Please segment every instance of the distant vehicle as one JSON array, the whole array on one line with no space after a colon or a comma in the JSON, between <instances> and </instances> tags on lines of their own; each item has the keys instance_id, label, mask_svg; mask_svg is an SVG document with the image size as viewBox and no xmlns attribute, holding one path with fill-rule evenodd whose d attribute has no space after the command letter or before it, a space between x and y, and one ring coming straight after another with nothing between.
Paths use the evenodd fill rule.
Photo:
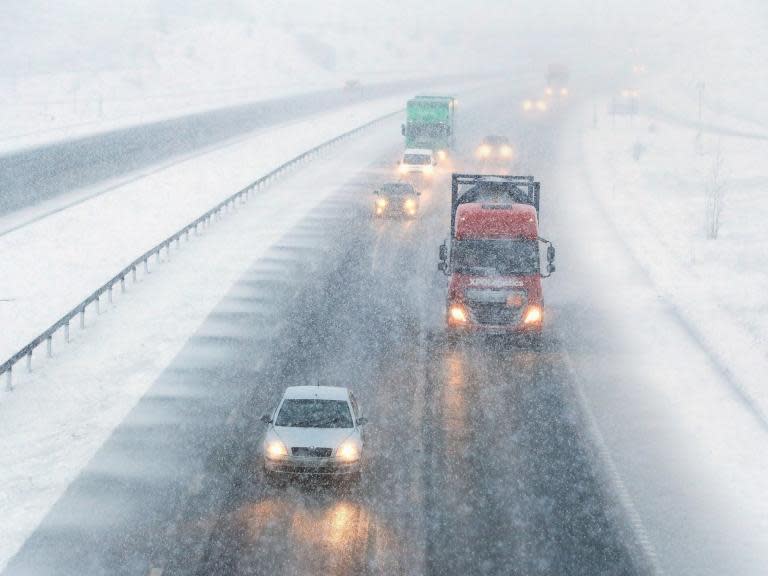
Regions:
<instances>
[{"instance_id":1,"label":"distant vehicle","mask_svg":"<svg viewBox=\"0 0 768 576\"><path fill-rule=\"evenodd\" d=\"M412 217L417 214L419 206L419 200L420 192L416 191L410 183L406 182L392 182L384 184L373 192L376 196L374 207L374 214L379 217L390 216L407 216Z\"/></svg>"},{"instance_id":2,"label":"distant vehicle","mask_svg":"<svg viewBox=\"0 0 768 576\"><path fill-rule=\"evenodd\" d=\"M538 99L527 99L523 101L522 106L523 111L527 113L539 113L546 112L549 106L547 100L540 98Z\"/></svg>"},{"instance_id":3,"label":"distant vehicle","mask_svg":"<svg viewBox=\"0 0 768 576\"><path fill-rule=\"evenodd\" d=\"M398 163L398 171L401 177L423 177L430 178L433 176L437 162L434 154L431 149L423 148L409 148L404 151L402 158Z\"/></svg>"},{"instance_id":4,"label":"distant vehicle","mask_svg":"<svg viewBox=\"0 0 768 576\"><path fill-rule=\"evenodd\" d=\"M280 402L272 414L266 414L261 418L268 426L262 446L264 471L269 481L292 476L309 476L359 479L363 454L363 435L361 428L366 422L353 394L347 388L324 386L294 386L286 389Z\"/></svg>"},{"instance_id":5,"label":"distant vehicle","mask_svg":"<svg viewBox=\"0 0 768 576\"><path fill-rule=\"evenodd\" d=\"M427 148L433 151L438 158L443 159L447 157L448 153L454 146L454 124L456 101L455 97L445 96L417 96L406 103L406 123L401 126L402 133L405 137L405 148Z\"/></svg>"},{"instance_id":6,"label":"distant vehicle","mask_svg":"<svg viewBox=\"0 0 768 576\"><path fill-rule=\"evenodd\" d=\"M635 89L624 88L612 98L610 113L616 115L636 115L639 111L639 91Z\"/></svg>"},{"instance_id":7,"label":"distant vehicle","mask_svg":"<svg viewBox=\"0 0 768 576\"><path fill-rule=\"evenodd\" d=\"M477 155L480 159L488 161L503 161L510 160L513 156L513 148L508 138L504 136L496 135L489 135L484 137L476 152Z\"/></svg>"},{"instance_id":8,"label":"distant vehicle","mask_svg":"<svg viewBox=\"0 0 768 576\"><path fill-rule=\"evenodd\" d=\"M544 316L541 279L554 272L555 250L551 243L538 235L539 185L531 176L511 176L452 174L452 187L450 240L440 246L438 269L450 276L446 306L446 324L452 333L521 334L536 344L541 336ZM541 274L539 244L546 244L547 274Z\"/></svg>"},{"instance_id":9,"label":"distant vehicle","mask_svg":"<svg viewBox=\"0 0 768 576\"><path fill-rule=\"evenodd\" d=\"M569 72L568 67L560 63L553 63L548 66L546 78L546 83L545 94L549 97L556 97L563 98L569 96Z\"/></svg>"}]
</instances>

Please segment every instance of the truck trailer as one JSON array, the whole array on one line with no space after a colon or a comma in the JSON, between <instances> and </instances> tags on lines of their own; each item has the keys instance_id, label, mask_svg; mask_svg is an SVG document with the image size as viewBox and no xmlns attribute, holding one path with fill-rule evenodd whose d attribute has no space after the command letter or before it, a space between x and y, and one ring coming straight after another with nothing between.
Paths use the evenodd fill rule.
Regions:
<instances>
[{"instance_id":1,"label":"truck trailer","mask_svg":"<svg viewBox=\"0 0 768 576\"><path fill-rule=\"evenodd\" d=\"M406 123L401 126L402 133L405 137L405 149L431 149L440 160L446 158L449 150L454 147L454 123L456 99L448 96L417 96L406 103Z\"/></svg>"}]
</instances>

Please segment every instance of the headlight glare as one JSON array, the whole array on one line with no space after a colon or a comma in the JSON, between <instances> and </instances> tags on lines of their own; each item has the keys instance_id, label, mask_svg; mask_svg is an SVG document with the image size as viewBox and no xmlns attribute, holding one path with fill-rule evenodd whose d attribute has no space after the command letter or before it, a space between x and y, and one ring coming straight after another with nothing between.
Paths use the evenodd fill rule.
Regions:
<instances>
[{"instance_id":1,"label":"headlight glare","mask_svg":"<svg viewBox=\"0 0 768 576\"><path fill-rule=\"evenodd\" d=\"M266 447L266 454L268 458L273 459L278 459L287 456L288 452L285 446L281 441L277 440L273 440L268 443Z\"/></svg>"},{"instance_id":2,"label":"headlight glare","mask_svg":"<svg viewBox=\"0 0 768 576\"><path fill-rule=\"evenodd\" d=\"M541 322L542 318L542 312L540 306L530 306L527 311L524 318L524 324L536 324Z\"/></svg>"},{"instance_id":3,"label":"headlight glare","mask_svg":"<svg viewBox=\"0 0 768 576\"><path fill-rule=\"evenodd\" d=\"M341 460L347 462L352 462L358 460L360 457L360 451L357 445L353 442L348 440L341 444L337 450L336 457Z\"/></svg>"}]
</instances>

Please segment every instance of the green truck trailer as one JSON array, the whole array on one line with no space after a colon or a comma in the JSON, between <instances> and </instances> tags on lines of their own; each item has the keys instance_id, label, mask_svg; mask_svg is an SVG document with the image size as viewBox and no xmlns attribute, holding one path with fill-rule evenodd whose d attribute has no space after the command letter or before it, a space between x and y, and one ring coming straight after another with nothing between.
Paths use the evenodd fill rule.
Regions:
<instances>
[{"instance_id":1,"label":"green truck trailer","mask_svg":"<svg viewBox=\"0 0 768 576\"><path fill-rule=\"evenodd\" d=\"M447 96L417 96L407 102L406 113L406 123L402 125L401 131L405 137L405 148L417 148L432 149L439 157L444 157L454 144L454 119L456 98Z\"/></svg>"}]
</instances>

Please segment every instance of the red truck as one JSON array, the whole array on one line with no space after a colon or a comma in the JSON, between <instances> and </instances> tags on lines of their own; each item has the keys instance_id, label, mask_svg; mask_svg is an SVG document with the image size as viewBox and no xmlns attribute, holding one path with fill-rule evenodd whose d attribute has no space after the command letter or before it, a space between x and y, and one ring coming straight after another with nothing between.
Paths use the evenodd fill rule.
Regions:
<instances>
[{"instance_id":1,"label":"red truck","mask_svg":"<svg viewBox=\"0 0 768 576\"><path fill-rule=\"evenodd\" d=\"M544 313L540 278L549 276L554 270L555 250L551 242L538 236L540 184L530 176L452 174L451 231L449 245L443 243L440 248L438 269L450 276L446 309L446 321L450 331L492 334L523 334L537 342L541 334ZM541 273L540 245L546 246L546 274Z\"/></svg>"}]
</instances>

